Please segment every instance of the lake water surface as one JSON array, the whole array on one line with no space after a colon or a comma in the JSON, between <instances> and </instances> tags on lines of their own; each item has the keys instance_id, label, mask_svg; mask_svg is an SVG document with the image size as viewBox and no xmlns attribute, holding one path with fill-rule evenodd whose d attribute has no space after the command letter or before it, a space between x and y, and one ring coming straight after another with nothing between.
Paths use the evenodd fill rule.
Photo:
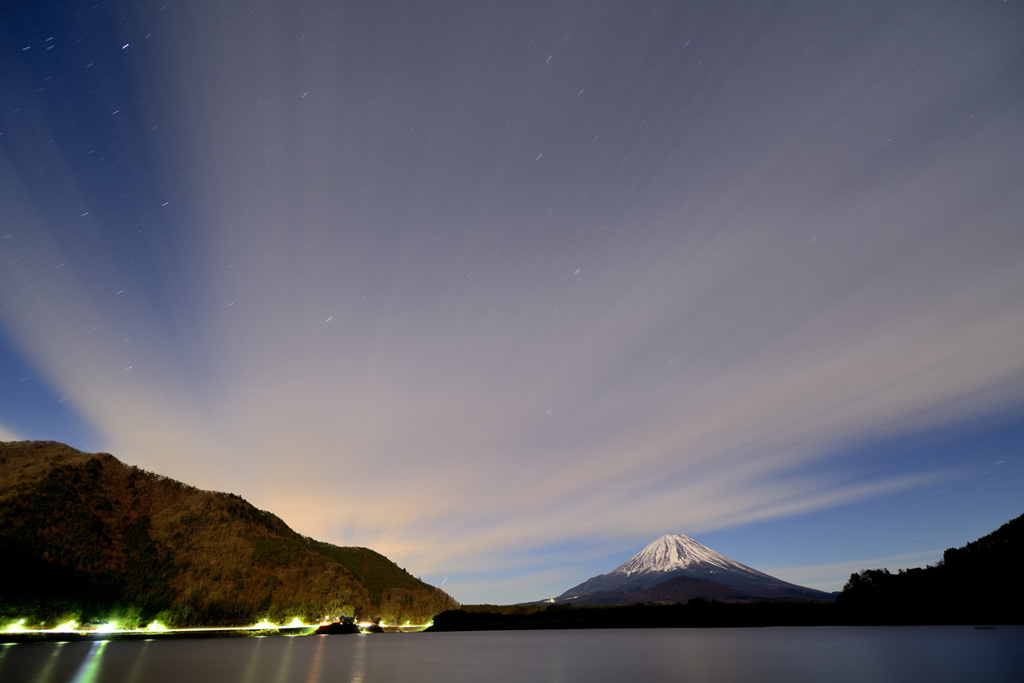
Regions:
<instances>
[{"instance_id":1,"label":"lake water surface","mask_svg":"<svg viewBox=\"0 0 1024 683\"><path fill-rule=\"evenodd\" d=\"M275 683L443 681L626 681L654 677L668 681L886 682L890 681L1018 683L1024 679L1024 626L1001 626L993 630L977 630L969 626L938 627L847 627L603 630L386 634L256 638L92 642L0 645L0 680L4 683L205 683Z\"/></svg>"}]
</instances>

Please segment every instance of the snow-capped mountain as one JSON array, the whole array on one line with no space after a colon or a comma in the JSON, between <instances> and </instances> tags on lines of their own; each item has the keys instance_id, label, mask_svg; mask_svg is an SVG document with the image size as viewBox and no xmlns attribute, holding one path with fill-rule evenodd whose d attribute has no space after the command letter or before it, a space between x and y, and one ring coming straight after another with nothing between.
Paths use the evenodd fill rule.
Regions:
<instances>
[{"instance_id":1,"label":"snow-capped mountain","mask_svg":"<svg viewBox=\"0 0 1024 683\"><path fill-rule=\"evenodd\" d=\"M667 534L652 542L627 561L607 574L596 576L560 595L555 601L570 601L581 604L587 602L635 602L646 589L682 577L705 580L708 596L696 596L692 594L699 584L689 581L687 598L698 597L721 597L713 591L714 586L725 586L747 597L776 598L831 599L830 594L788 583L735 561L682 534Z\"/></svg>"},{"instance_id":2,"label":"snow-capped mountain","mask_svg":"<svg viewBox=\"0 0 1024 683\"><path fill-rule=\"evenodd\" d=\"M682 534L666 534L649 544L629 560L611 572L630 576L634 574L666 572L700 566L709 566L718 567L725 570L732 569L755 571L730 559L725 556Z\"/></svg>"}]
</instances>

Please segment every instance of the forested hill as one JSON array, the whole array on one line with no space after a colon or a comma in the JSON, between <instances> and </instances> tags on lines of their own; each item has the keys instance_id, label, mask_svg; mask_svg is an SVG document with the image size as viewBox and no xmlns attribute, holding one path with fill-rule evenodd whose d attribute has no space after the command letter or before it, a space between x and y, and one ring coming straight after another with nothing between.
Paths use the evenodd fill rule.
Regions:
<instances>
[{"instance_id":1,"label":"forested hill","mask_svg":"<svg viewBox=\"0 0 1024 683\"><path fill-rule=\"evenodd\" d=\"M0 442L0 562L6 578L0 582L0 618L26 618L36 623L75 618L80 621L116 619L120 622L145 624L154 618L171 625L251 624L263 618L286 621L297 616L308 621L343 615L420 624L456 604L447 594L415 578L382 555L366 548L334 546L299 535L273 514L257 509L236 495L205 491L122 463L109 454L87 454L55 442Z\"/></svg>"},{"instance_id":2,"label":"forested hill","mask_svg":"<svg viewBox=\"0 0 1024 683\"><path fill-rule=\"evenodd\" d=\"M865 570L852 575L839 597L839 604L864 621L906 623L908 616L917 616L917 623L995 622L1002 623L1020 623L1024 615L1024 584L1021 580L1021 559L1024 555L1024 514L1003 525L995 531L962 547L946 549L941 561L934 566L892 573L884 569Z\"/></svg>"}]
</instances>

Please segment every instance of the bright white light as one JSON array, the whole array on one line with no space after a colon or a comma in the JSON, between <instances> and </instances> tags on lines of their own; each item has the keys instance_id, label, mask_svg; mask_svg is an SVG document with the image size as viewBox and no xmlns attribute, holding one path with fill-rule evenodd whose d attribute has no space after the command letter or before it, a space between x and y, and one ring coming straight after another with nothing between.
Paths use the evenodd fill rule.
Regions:
<instances>
[{"instance_id":1,"label":"bright white light","mask_svg":"<svg viewBox=\"0 0 1024 683\"><path fill-rule=\"evenodd\" d=\"M304 626L303 622L297 617L291 620L287 625L289 627L299 627Z\"/></svg>"},{"instance_id":2,"label":"bright white light","mask_svg":"<svg viewBox=\"0 0 1024 683\"><path fill-rule=\"evenodd\" d=\"M413 624L409 621L406 621L401 627L402 629L409 630L423 630L433 625L433 620L431 620L424 624Z\"/></svg>"},{"instance_id":3,"label":"bright white light","mask_svg":"<svg viewBox=\"0 0 1024 683\"><path fill-rule=\"evenodd\" d=\"M6 627L6 631L13 632L24 631L25 629L23 625L26 619L21 619L17 622L11 624Z\"/></svg>"},{"instance_id":4,"label":"bright white light","mask_svg":"<svg viewBox=\"0 0 1024 683\"><path fill-rule=\"evenodd\" d=\"M77 630L77 624L74 620L70 620L55 627L52 631L59 632L71 632Z\"/></svg>"},{"instance_id":5,"label":"bright white light","mask_svg":"<svg viewBox=\"0 0 1024 683\"><path fill-rule=\"evenodd\" d=\"M147 631L166 631L167 627L156 621L152 621L146 628Z\"/></svg>"},{"instance_id":6,"label":"bright white light","mask_svg":"<svg viewBox=\"0 0 1024 683\"><path fill-rule=\"evenodd\" d=\"M118 630L117 624L113 622L109 622L100 626L95 629L97 633L112 633Z\"/></svg>"}]
</instances>

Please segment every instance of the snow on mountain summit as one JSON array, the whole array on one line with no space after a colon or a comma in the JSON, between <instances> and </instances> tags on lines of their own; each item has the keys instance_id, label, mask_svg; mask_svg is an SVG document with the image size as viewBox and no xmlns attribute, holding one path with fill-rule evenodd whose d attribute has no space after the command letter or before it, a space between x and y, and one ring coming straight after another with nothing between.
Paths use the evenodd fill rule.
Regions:
<instances>
[{"instance_id":1,"label":"snow on mountain summit","mask_svg":"<svg viewBox=\"0 0 1024 683\"><path fill-rule=\"evenodd\" d=\"M668 572L686 568L694 565L715 566L725 569L736 569L751 570L747 567L730 559L725 556L682 534L666 534L649 544L630 559L615 569L611 574L623 574L627 576L640 573Z\"/></svg>"}]
</instances>

